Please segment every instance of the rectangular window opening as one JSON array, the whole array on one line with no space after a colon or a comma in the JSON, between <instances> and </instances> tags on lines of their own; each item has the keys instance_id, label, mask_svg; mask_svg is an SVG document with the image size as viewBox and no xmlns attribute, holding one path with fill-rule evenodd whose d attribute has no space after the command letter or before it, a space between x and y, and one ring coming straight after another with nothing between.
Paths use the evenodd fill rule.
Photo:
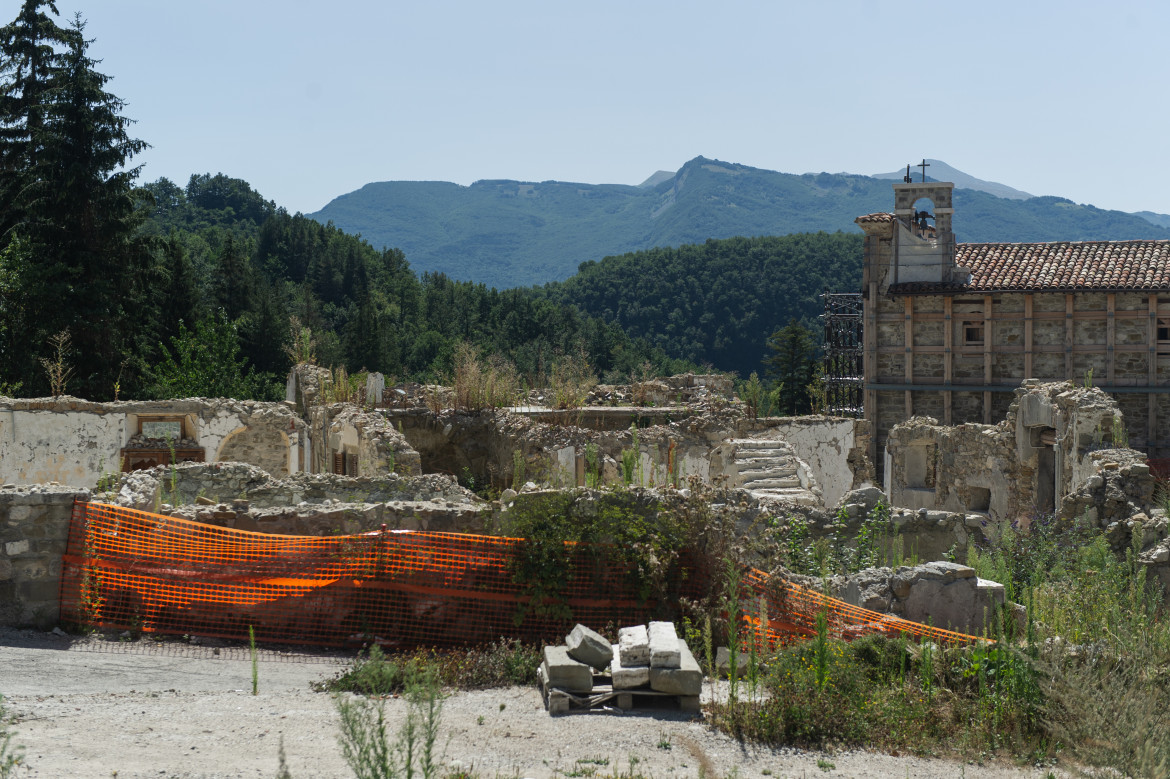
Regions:
<instances>
[{"instance_id":1,"label":"rectangular window opening","mask_svg":"<svg viewBox=\"0 0 1170 779\"><path fill-rule=\"evenodd\" d=\"M963 339L963 345L967 347L983 347L985 340L985 326L983 321L965 321L962 323Z\"/></svg>"}]
</instances>

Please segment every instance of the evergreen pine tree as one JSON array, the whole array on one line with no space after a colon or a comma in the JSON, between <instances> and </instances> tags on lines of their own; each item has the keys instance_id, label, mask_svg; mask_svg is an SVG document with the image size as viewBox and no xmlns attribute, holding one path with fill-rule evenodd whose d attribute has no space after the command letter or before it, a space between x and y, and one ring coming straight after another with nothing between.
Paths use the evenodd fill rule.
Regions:
<instances>
[{"instance_id":1,"label":"evergreen pine tree","mask_svg":"<svg viewBox=\"0 0 1170 779\"><path fill-rule=\"evenodd\" d=\"M74 377L70 390L94 398L111 396L124 359L146 346L136 336L144 331L135 320L145 301L144 279L150 264L149 244L135 236L141 218L133 182L139 171L125 164L147 146L128 135L129 120L120 115L125 103L104 89L109 78L95 70L96 61L90 58L80 16L64 31L39 10L44 5L55 14L54 3L27 0L17 20L0 31L0 52L3 56L0 87L0 160L5 178L1 205L5 244L20 236L23 256L20 290L25 302L26 353L13 355L11 379L24 382L26 392L47 386L35 360L50 335L69 330L73 341Z\"/></svg>"},{"instance_id":2,"label":"evergreen pine tree","mask_svg":"<svg viewBox=\"0 0 1170 779\"><path fill-rule=\"evenodd\" d=\"M811 412L811 402L808 390L816 375L816 348L811 331L793 317L787 325L768 336L767 346L772 353L763 360L769 377L775 380L779 386L779 404L778 413L785 415L805 414Z\"/></svg>"}]
</instances>

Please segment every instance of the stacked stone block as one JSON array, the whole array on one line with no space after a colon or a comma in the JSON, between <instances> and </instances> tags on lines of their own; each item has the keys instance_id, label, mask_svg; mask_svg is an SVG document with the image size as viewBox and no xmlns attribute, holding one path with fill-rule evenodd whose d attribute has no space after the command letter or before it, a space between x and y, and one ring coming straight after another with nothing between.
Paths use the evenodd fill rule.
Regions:
<instances>
[{"instance_id":1,"label":"stacked stone block","mask_svg":"<svg viewBox=\"0 0 1170 779\"><path fill-rule=\"evenodd\" d=\"M619 629L619 644L611 645L599 634L581 625L575 627L563 647L545 647L540 675L550 713L568 712L570 700L586 708L616 699L617 708L634 709L635 697L674 697L682 710L698 711L702 673L687 645L679 639L672 622L652 622L648 625L638 625Z\"/></svg>"}]
</instances>

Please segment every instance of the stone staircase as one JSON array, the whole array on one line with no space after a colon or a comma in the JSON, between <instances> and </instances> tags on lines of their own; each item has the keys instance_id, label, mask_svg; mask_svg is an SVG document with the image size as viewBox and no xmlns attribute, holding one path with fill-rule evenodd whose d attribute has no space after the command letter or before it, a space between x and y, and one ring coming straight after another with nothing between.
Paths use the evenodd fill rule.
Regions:
<instances>
[{"instance_id":1,"label":"stone staircase","mask_svg":"<svg viewBox=\"0 0 1170 779\"><path fill-rule=\"evenodd\" d=\"M732 439L724 442L725 456L728 455L729 486L747 489L757 498L778 500L802 505L819 506L821 502L820 491L807 464L802 461L786 441L773 439Z\"/></svg>"}]
</instances>

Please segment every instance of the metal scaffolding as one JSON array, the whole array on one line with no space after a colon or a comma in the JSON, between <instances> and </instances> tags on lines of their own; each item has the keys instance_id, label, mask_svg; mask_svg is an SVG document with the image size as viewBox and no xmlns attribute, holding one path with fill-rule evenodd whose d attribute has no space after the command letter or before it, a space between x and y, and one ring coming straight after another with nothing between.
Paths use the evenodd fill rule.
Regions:
<instances>
[{"instance_id":1,"label":"metal scaffolding","mask_svg":"<svg viewBox=\"0 0 1170 779\"><path fill-rule=\"evenodd\" d=\"M831 293L827 291L822 296L824 300L824 313L821 317L824 325L823 377L825 393L825 413L837 416L861 418L864 414L863 392L863 302L861 293Z\"/></svg>"}]
</instances>

